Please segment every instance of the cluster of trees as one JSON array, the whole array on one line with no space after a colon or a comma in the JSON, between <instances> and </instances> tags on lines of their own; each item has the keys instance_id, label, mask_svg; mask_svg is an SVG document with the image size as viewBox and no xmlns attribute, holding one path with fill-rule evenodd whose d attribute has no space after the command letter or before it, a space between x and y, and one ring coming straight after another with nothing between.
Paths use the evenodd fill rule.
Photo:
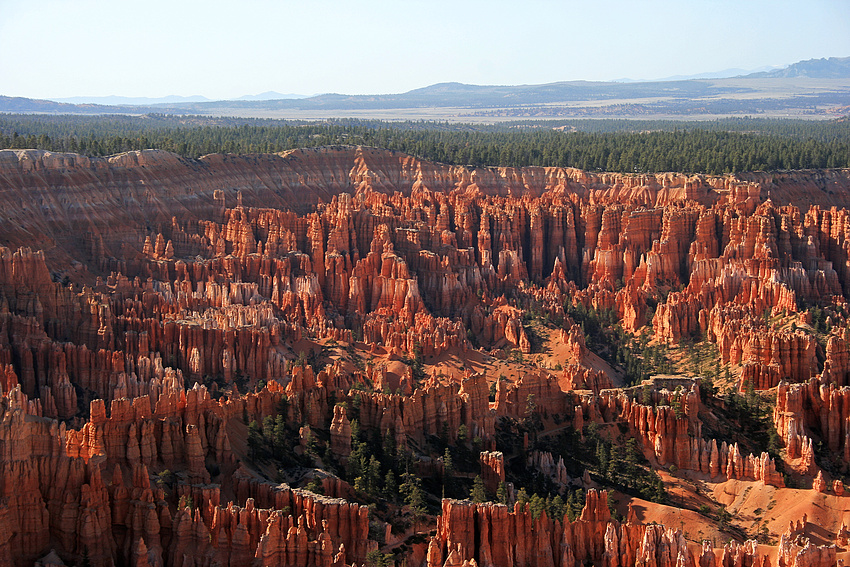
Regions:
<instances>
[{"instance_id":1,"label":"cluster of trees","mask_svg":"<svg viewBox=\"0 0 850 567\"><path fill-rule=\"evenodd\" d=\"M721 398L710 398L708 401L714 412L727 420L729 425L719 431L706 430L704 434L729 441L743 443L745 451L755 454L766 452L776 461L777 469L782 473L782 460L779 452L783 444L775 428L772 418L773 408L773 401L762 397L754 388L751 382L745 386L743 396L734 388L729 388Z\"/></svg>"},{"instance_id":2,"label":"cluster of trees","mask_svg":"<svg viewBox=\"0 0 850 567\"><path fill-rule=\"evenodd\" d=\"M622 435L615 438L609 433L603 434L597 424L589 424L583 438L573 428L568 428L556 436L547 439L546 448L556 457L563 457L569 474L578 477L585 469L595 471L599 482L604 486L654 502L663 502L668 498L661 478L646 462L637 445L637 441L632 437L626 438Z\"/></svg>"},{"instance_id":3,"label":"cluster of trees","mask_svg":"<svg viewBox=\"0 0 850 567\"><path fill-rule=\"evenodd\" d=\"M580 488L568 491L566 501L558 494L554 495L550 494L545 497L533 493L530 497L523 487L517 493L517 500L521 505L528 504L533 519L537 519L545 510L549 518L562 521L565 514L570 522L575 521L580 515L585 503L586 497L584 490Z\"/></svg>"},{"instance_id":4,"label":"cluster of trees","mask_svg":"<svg viewBox=\"0 0 850 567\"><path fill-rule=\"evenodd\" d=\"M850 145L845 141L820 142L814 139L801 139L728 132L713 132L704 130L638 133L598 133L543 131L498 132L494 133L462 132L444 133L410 132L403 138L384 128L367 137L367 144L395 149L444 163L499 166L555 166L627 173L641 173L670 171L717 174L745 171L845 167L850 163Z\"/></svg>"},{"instance_id":5,"label":"cluster of trees","mask_svg":"<svg viewBox=\"0 0 850 567\"><path fill-rule=\"evenodd\" d=\"M811 326L818 334L828 334L832 327L828 313L818 306L814 306L808 310L812 321Z\"/></svg>"},{"instance_id":6,"label":"cluster of trees","mask_svg":"<svg viewBox=\"0 0 850 567\"><path fill-rule=\"evenodd\" d=\"M795 138L800 139L813 139L824 142L836 140L847 140L850 135L850 121L843 119L825 121L820 120L756 118L747 116L704 121L623 119L530 120L506 122L493 126L494 130L505 130L538 128L598 133L630 133L663 131L668 132L701 130L715 132L731 132Z\"/></svg>"},{"instance_id":7,"label":"cluster of trees","mask_svg":"<svg viewBox=\"0 0 850 567\"><path fill-rule=\"evenodd\" d=\"M580 516L586 500L586 494L582 488L566 489L566 501L561 495L552 489L529 493L526 487L521 487L516 494L516 501L523 506L528 504L533 519L537 519L545 510L548 517L552 519L562 520L565 515L571 522ZM477 503L493 501L503 504L508 504L506 483L501 481L495 495L487 494L484 483L480 476L476 476L469 496L470 500Z\"/></svg>"},{"instance_id":8,"label":"cluster of trees","mask_svg":"<svg viewBox=\"0 0 850 567\"><path fill-rule=\"evenodd\" d=\"M586 343L590 349L599 354L613 365L619 366L623 371L627 385L635 385L655 374L671 373L674 369L667 355L667 346L662 344L649 346L649 333L644 333L636 337L626 333L620 324L616 314L613 310L588 308L580 301L574 305L571 298L567 298L564 303L564 312L580 326L586 338Z\"/></svg>"},{"instance_id":9,"label":"cluster of trees","mask_svg":"<svg viewBox=\"0 0 850 567\"><path fill-rule=\"evenodd\" d=\"M621 435L614 438L609 432L603 433L597 424L589 424L583 436L570 426L554 433L541 435L531 443L531 449L550 452L555 460L563 458L568 474L575 479L581 477L585 470L593 471L601 486L656 502L664 502L667 497L662 480L644 460L633 437L628 439ZM586 499L583 491L568 488L564 490L554 484L552 480L538 471L528 467L521 441L525 433L536 432L539 426L530 415L524 419L502 418L497 424L497 448L505 454L507 464L506 477L517 489L517 501L529 503L533 513L538 514L545 509L549 517L560 518L566 513L571 521L580 513ZM494 500L505 503L505 492L501 485L495 495L485 493L483 485L477 478L469 497L475 501ZM613 502L609 502L613 514Z\"/></svg>"},{"instance_id":10,"label":"cluster of trees","mask_svg":"<svg viewBox=\"0 0 850 567\"><path fill-rule=\"evenodd\" d=\"M265 462L270 461L280 468L295 466L311 466L313 458L317 457L318 446L315 438L311 439L307 449L306 455L299 455L294 452L293 448L299 445L300 441L298 432L295 424L287 422L285 417L287 412L288 400L284 397L279 404L276 416L266 416L261 423L252 420L248 425L248 444L249 458L255 462Z\"/></svg>"},{"instance_id":11,"label":"cluster of trees","mask_svg":"<svg viewBox=\"0 0 850 567\"><path fill-rule=\"evenodd\" d=\"M150 148L168 150L192 159L208 153L273 153L295 148L348 144L366 145L401 151L425 159L452 164L480 166L555 166L632 173L672 171L715 174L744 171L850 167L850 123L765 120L730 120L713 123L690 123L654 121L572 121L482 126L425 122L387 123L374 121L342 120L312 122L152 115L143 117L25 116L0 115L0 148L35 148L97 156Z\"/></svg>"},{"instance_id":12,"label":"cluster of trees","mask_svg":"<svg viewBox=\"0 0 850 567\"><path fill-rule=\"evenodd\" d=\"M418 386L419 382L426 378L426 374L424 366L424 362L421 343L417 341L414 344L413 353L413 357L409 358L402 358L402 361L410 367L411 372L414 382L412 386L414 389Z\"/></svg>"},{"instance_id":13,"label":"cluster of trees","mask_svg":"<svg viewBox=\"0 0 850 567\"><path fill-rule=\"evenodd\" d=\"M389 432L381 438L377 432L363 433L358 421L354 418L351 422L351 438L352 450L346 465L345 476L355 489L374 499L383 498L395 502L399 495L398 478L408 478L412 464L409 453L397 451L394 438ZM419 484L417 490L422 490Z\"/></svg>"},{"instance_id":14,"label":"cluster of trees","mask_svg":"<svg viewBox=\"0 0 850 567\"><path fill-rule=\"evenodd\" d=\"M652 346L647 344L649 337L648 333L644 333L637 338L633 337L629 339L618 341L615 352L614 362L625 369L625 377L627 385L636 385L656 374L672 374L674 370L673 364L667 356L667 346L663 342Z\"/></svg>"},{"instance_id":15,"label":"cluster of trees","mask_svg":"<svg viewBox=\"0 0 850 567\"><path fill-rule=\"evenodd\" d=\"M351 420L352 450L345 467L340 467L326 439L321 440L314 433L308 440L304 454L299 455L292 449L300 444L298 425L286 420L288 401L283 397L275 416L266 416L261 423L252 420L248 425L248 442L249 458L255 463L273 463L281 474L286 468L320 466L325 469L337 472L350 483L365 503L386 502L408 505L414 524L419 522L428 511L428 490L414 473L413 457L409 451L397 450L394 438L389 432L382 437L377 431L363 432L357 419ZM314 480L305 488L321 494L321 485ZM352 413L357 414L356 408Z\"/></svg>"}]
</instances>

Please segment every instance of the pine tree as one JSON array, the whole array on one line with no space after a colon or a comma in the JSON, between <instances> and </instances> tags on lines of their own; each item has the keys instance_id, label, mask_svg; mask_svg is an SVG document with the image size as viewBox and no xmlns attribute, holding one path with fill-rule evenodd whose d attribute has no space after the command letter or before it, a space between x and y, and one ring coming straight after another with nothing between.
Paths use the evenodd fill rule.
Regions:
<instances>
[{"instance_id":1,"label":"pine tree","mask_svg":"<svg viewBox=\"0 0 850 567\"><path fill-rule=\"evenodd\" d=\"M549 502L547 498L547 501L549 513L550 518L554 520L562 521L564 517L566 507L562 497L558 494Z\"/></svg>"},{"instance_id":2,"label":"pine tree","mask_svg":"<svg viewBox=\"0 0 850 567\"><path fill-rule=\"evenodd\" d=\"M256 420L250 422L248 429L248 440L247 440L249 451L249 455L252 461L256 461L261 455L264 441L260 429L259 425Z\"/></svg>"},{"instance_id":3,"label":"pine tree","mask_svg":"<svg viewBox=\"0 0 850 567\"><path fill-rule=\"evenodd\" d=\"M398 487L395 476L394 472L391 470L389 470L386 475L384 479L384 494L387 499L393 501L397 500L398 492Z\"/></svg>"},{"instance_id":4,"label":"pine tree","mask_svg":"<svg viewBox=\"0 0 850 567\"><path fill-rule=\"evenodd\" d=\"M470 493L470 498L473 502L478 503L482 503L487 501L486 493L483 481L479 475L475 477L473 482L473 486Z\"/></svg>"},{"instance_id":5,"label":"pine tree","mask_svg":"<svg viewBox=\"0 0 850 567\"><path fill-rule=\"evenodd\" d=\"M517 493L517 503L519 503L521 508L525 506L528 502L529 498L527 492L525 488L521 488Z\"/></svg>"},{"instance_id":6,"label":"pine tree","mask_svg":"<svg viewBox=\"0 0 850 567\"><path fill-rule=\"evenodd\" d=\"M529 503L529 507L533 520L539 518L546 508L546 500L537 494L533 494L531 498Z\"/></svg>"},{"instance_id":7,"label":"pine tree","mask_svg":"<svg viewBox=\"0 0 850 567\"><path fill-rule=\"evenodd\" d=\"M453 481L455 470L453 460L449 449L446 447L443 457L443 476L442 481L443 489L450 488L453 483Z\"/></svg>"},{"instance_id":8,"label":"pine tree","mask_svg":"<svg viewBox=\"0 0 850 567\"><path fill-rule=\"evenodd\" d=\"M414 522L414 533L416 533L418 522L426 512L425 503L425 499L421 484L421 480L413 474L407 472L402 475L403 482L400 488L400 492L405 495L405 503L409 506Z\"/></svg>"},{"instance_id":9,"label":"pine tree","mask_svg":"<svg viewBox=\"0 0 850 567\"><path fill-rule=\"evenodd\" d=\"M500 481L496 494L496 498L499 503L503 504L507 504L507 491L505 481Z\"/></svg>"}]
</instances>

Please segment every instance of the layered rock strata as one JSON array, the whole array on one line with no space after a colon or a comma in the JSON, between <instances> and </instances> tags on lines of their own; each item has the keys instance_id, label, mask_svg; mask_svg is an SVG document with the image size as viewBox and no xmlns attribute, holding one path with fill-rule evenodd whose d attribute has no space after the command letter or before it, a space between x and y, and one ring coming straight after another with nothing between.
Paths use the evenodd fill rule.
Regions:
<instances>
[{"instance_id":1,"label":"layered rock strata","mask_svg":"<svg viewBox=\"0 0 850 567\"><path fill-rule=\"evenodd\" d=\"M704 439L698 417L699 391L683 391L678 408L645 406L611 390L616 379L594 362L581 324L566 313L611 313L626 329L671 345L701 335L716 345L722 365L742 365L740 389L778 387L775 424L798 471L814 480L816 490L844 491L814 464L814 437L850 463L846 387L850 381L845 293L850 289L850 216L845 209L850 176L844 171L741 176L615 175L556 168L470 168L439 165L372 148L347 147L262 156L208 156L194 161L151 150L100 159L28 150L0 151L0 203L6 213L0 253L0 565L51 564L50 549L67 562L95 565L360 565L379 544L369 538L369 512L355 503L264 482L238 463L246 423L279 415L301 433L302 453L317 430L327 434L329 455L342 463L351 453L352 420L346 408L356 408L359 427L393 439L397 448L422 447L434 436L456 443L461 426L482 444L482 476L492 492L505 478L505 460L495 452L497 419L568 419L579 432L587 422L625 423L655 463L728 479L758 480L780 487L782 479L768 455L743 455L737 445ZM707 547L695 555L675 530L611 520L603 495L591 491L582 517L573 523L522 509L444 501L437 532L421 555L428 565L568 565L588 561L612 565L766 565L752 543L728 545L721 561ZM428 372L427 362L478 352L479 362L509 357L521 365L542 351L535 324L551 323L563 370L527 366L511 381L464 369L455 377ZM316 370L294 350L343 344L386 361L381 365L339 357ZM783 541L779 547L785 566L835 564L835 551ZM561 486L570 482L562 462L538 451L528 461ZM329 476L322 484L328 494L349 495L346 483Z\"/></svg>"}]
</instances>

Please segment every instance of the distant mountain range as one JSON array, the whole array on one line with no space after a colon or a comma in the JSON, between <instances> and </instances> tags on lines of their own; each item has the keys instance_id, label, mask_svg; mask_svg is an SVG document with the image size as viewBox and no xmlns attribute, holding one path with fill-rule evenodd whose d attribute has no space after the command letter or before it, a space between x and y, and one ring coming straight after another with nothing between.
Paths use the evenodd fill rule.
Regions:
<instances>
[{"instance_id":1,"label":"distant mountain range","mask_svg":"<svg viewBox=\"0 0 850 567\"><path fill-rule=\"evenodd\" d=\"M674 81L704 79L741 78L797 78L801 77L825 79L838 78L850 78L850 57L840 58L830 58L812 59L798 62L785 67L765 66L760 68L747 70L739 68L732 68L714 72L709 72L691 75L676 75L650 81L626 79L619 79L614 82L645 82Z\"/></svg>"},{"instance_id":2,"label":"distant mountain range","mask_svg":"<svg viewBox=\"0 0 850 567\"><path fill-rule=\"evenodd\" d=\"M731 78L702 78L641 82L603 82L573 81L534 85L504 86L472 85L453 82L436 84L399 94L377 95L326 94L313 96L268 92L256 95L245 95L236 100L212 101L203 96L148 98L116 97L74 97L54 101L0 96L0 112L74 114L136 114L163 113L237 116L241 115L287 117L306 112L314 116L326 113L338 116L350 111L364 112L395 111L402 109L467 109L451 116L596 116L613 115L622 116L656 114L708 115L783 111L792 107L805 112L823 112L824 107L850 107L850 82L838 84L832 89L812 91L798 81L812 79L850 79L850 57L802 61L781 69L751 73ZM736 70L726 70L717 74L726 74Z\"/></svg>"},{"instance_id":3,"label":"distant mountain range","mask_svg":"<svg viewBox=\"0 0 850 567\"><path fill-rule=\"evenodd\" d=\"M846 78L850 77L850 57L839 58L834 57L830 58L812 59L798 62L781 69L749 74L747 78L801 78L834 79Z\"/></svg>"},{"instance_id":4,"label":"distant mountain range","mask_svg":"<svg viewBox=\"0 0 850 567\"><path fill-rule=\"evenodd\" d=\"M201 95L187 96L180 96L174 95L162 97L126 97L114 96L83 96L63 98L47 99L54 102L72 104L89 104L113 106L144 106L164 104L177 104L203 102L213 102L214 100ZM299 99L308 98L310 95L291 94L285 94L272 91L268 91L263 93L254 95L244 95L233 100L246 100L257 101L287 99Z\"/></svg>"},{"instance_id":5,"label":"distant mountain range","mask_svg":"<svg viewBox=\"0 0 850 567\"><path fill-rule=\"evenodd\" d=\"M623 82L627 83L634 82L645 82L674 81L704 79L717 79L739 77L755 73L775 70L777 67L769 66L764 66L759 68L753 69L730 68L719 71L701 73L690 75L675 75L652 80L623 78L614 80L613 82Z\"/></svg>"},{"instance_id":6,"label":"distant mountain range","mask_svg":"<svg viewBox=\"0 0 850 567\"><path fill-rule=\"evenodd\" d=\"M90 104L112 106L134 106L160 104L172 104L202 102L210 102L212 99L199 95L189 96L180 96L174 95L154 98L150 97L133 97L113 96L81 96L64 98L48 99L55 102L71 104Z\"/></svg>"},{"instance_id":7,"label":"distant mountain range","mask_svg":"<svg viewBox=\"0 0 850 567\"><path fill-rule=\"evenodd\" d=\"M301 99L308 98L312 95L306 95L290 93L285 94L273 91L269 91L256 95L244 95L235 100L268 100L291 99Z\"/></svg>"}]
</instances>

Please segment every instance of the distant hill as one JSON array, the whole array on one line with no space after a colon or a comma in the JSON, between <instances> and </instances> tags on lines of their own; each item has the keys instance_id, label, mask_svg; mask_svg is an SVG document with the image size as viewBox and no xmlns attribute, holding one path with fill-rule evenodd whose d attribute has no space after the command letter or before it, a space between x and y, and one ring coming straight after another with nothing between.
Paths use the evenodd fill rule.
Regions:
<instances>
[{"instance_id":1,"label":"distant hill","mask_svg":"<svg viewBox=\"0 0 850 567\"><path fill-rule=\"evenodd\" d=\"M188 96L181 96L173 95L161 97L133 97L113 96L92 96L88 97L84 96L50 99L61 103L130 106L183 103L208 102L213 100L200 95Z\"/></svg>"},{"instance_id":2,"label":"distant hill","mask_svg":"<svg viewBox=\"0 0 850 567\"><path fill-rule=\"evenodd\" d=\"M201 95L185 96L172 95L161 97L130 97L114 96L82 96L62 98L46 99L54 102L77 105L128 106L142 106L167 105L213 102L218 101ZM272 100L285 100L309 98L310 95L305 95L290 93L285 94L274 91L268 91L254 95L244 95L235 99L227 100L263 101Z\"/></svg>"},{"instance_id":3,"label":"distant hill","mask_svg":"<svg viewBox=\"0 0 850 567\"><path fill-rule=\"evenodd\" d=\"M365 112L390 114L401 109L422 109L419 113L423 118L452 117L551 118L563 116L588 117L704 116L759 115L769 112L812 116L850 106L850 83L837 85L830 89L809 90L801 80L830 78L850 80L850 57L802 61L781 69L749 74L732 78L714 78L636 82L607 82L569 81L532 85L477 85L454 82L440 83L396 94L350 95L333 93L306 97L270 91L256 95L246 95L237 100L212 101L202 97L167 97L159 99L133 99L118 97L85 98L84 104L70 104L71 98L59 102L0 96L0 112L23 113L112 114L188 114L214 116L258 116L286 118L342 116ZM446 109L441 114L432 109Z\"/></svg>"},{"instance_id":4,"label":"distant hill","mask_svg":"<svg viewBox=\"0 0 850 567\"><path fill-rule=\"evenodd\" d=\"M837 79L850 78L850 57L832 57L830 58L812 59L795 63L790 65L786 68L763 72L753 73L743 76L746 78L805 78L828 79Z\"/></svg>"},{"instance_id":5,"label":"distant hill","mask_svg":"<svg viewBox=\"0 0 850 567\"><path fill-rule=\"evenodd\" d=\"M612 82L625 83L643 82L676 81L699 79L718 79L739 77L754 73L774 70L776 66L764 66L753 69L730 68L718 71L700 73L689 75L676 75L655 79L640 79L622 78L613 80Z\"/></svg>"},{"instance_id":6,"label":"distant hill","mask_svg":"<svg viewBox=\"0 0 850 567\"><path fill-rule=\"evenodd\" d=\"M64 114L101 114L114 112L116 107L112 107L92 104L78 104L62 103L50 100L34 99L19 97L10 97L0 95L0 112L19 113L41 113Z\"/></svg>"},{"instance_id":7,"label":"distant hill","mask_svg":"<svg viewBox=\"0 0 850 567\"><path fill-rule=\"evenodd\" d=\"M312 95L306 95L291 93L287 93L285 94L274 91L269 91L255 95L244 95L234 100L249 100L253 101L289 99L303 99L308 98Z\"/></svg>"},{"instance_id":8,"label":"distant hill","mask_svg":"<svg viewBox=\"0 0 850 567\"><path fill-rule=\"evenodd\" d=\"M260 101L228 101L175 105L190 111L203 113L228 107L250 109L298 109L305 110L328 109L383 109L446 107L486 108L511 106L521 104L541 104L622 98L657 97L691 98L695 97L724 95L749 90L745 87L729 87L708 82L692 81L681 81L634 83L620 83L576 81L534 85L476 85L453 82L436 84L397 94L365 95L325 94L297 100L287 99Z\"/></svg>"}]
</instances>

